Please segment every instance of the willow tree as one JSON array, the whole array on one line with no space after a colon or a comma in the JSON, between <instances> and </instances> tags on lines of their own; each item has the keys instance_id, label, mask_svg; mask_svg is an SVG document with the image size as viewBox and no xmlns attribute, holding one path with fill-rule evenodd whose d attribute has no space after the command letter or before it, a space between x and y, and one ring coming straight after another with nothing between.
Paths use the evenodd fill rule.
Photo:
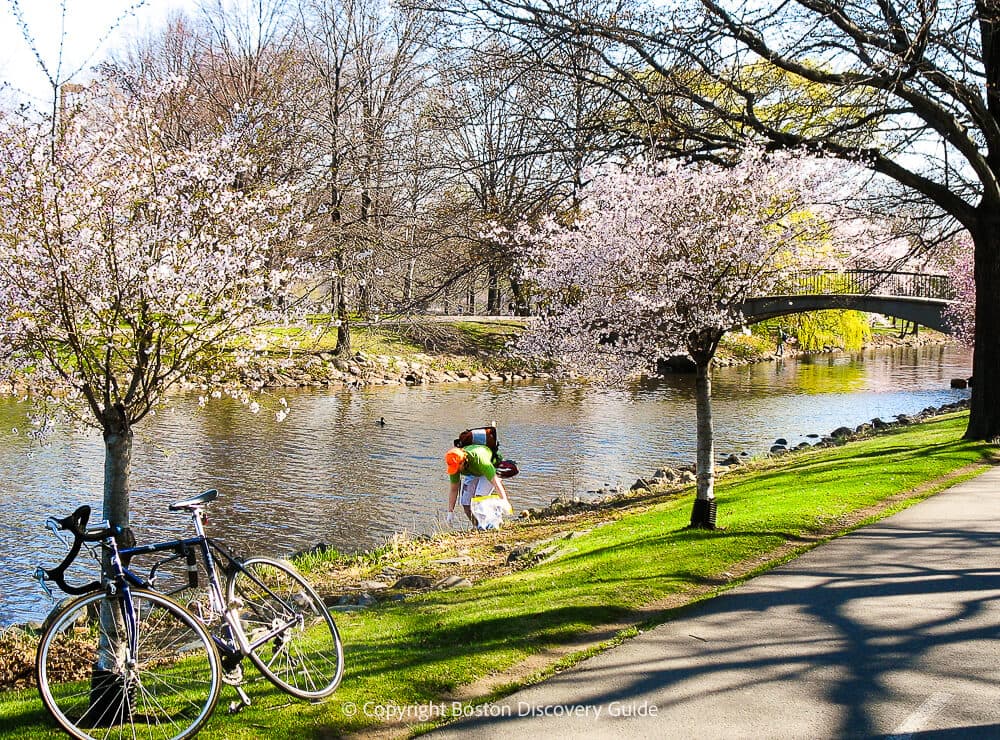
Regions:
<instances>
[{"instance_id":1,"label":"willow tree","mask_svg":"<svg viewBox=\"0 0 1000 740\"><path fill-rule=\"evenodd\" d=\"M690 526L715 529L714 458L710 365L725 331L743 324L742 305L749 298L771 293L792 269L799 269L827 252L815 246L829 239L822 220L808 213L824 169L814 162L791 155L768 157L759 151L748 151L733 167L673 163L597 173L584 189L580 215L569 225L550 218L540 228L523 231L533 269L527 274L542 295L547 311L524 339L524 350L549 356L559 363L620 380L655 368L659 359L679 353L688 353L696 364L697 493Z\"/></svg>"},{"instance_id":2,"label":"willow tree","mask_svg":"<svg viewBox=\"0 0 1000 740\"><path fill-rule=\"evenodd\" d=\"M188 150L166 146L150 112L156 105L155 94L143 104L117 97L113 88L96 85L77 96L57 125L7 119L0 131L0 378L39 401L101 431L105 445L104 516L113 524L128 527L130 465L133 428L163 400L165 392L186 380L218 388L238 388L240 379L220 368L219 355L251 346L254 329L277 319L277 306L290 304L283 294L293 282L295 266L281 256L298 229L291 188L279 187L251 192L237 187L250 163L225 141L206 141Z\"/></svg>"}]
</instances>

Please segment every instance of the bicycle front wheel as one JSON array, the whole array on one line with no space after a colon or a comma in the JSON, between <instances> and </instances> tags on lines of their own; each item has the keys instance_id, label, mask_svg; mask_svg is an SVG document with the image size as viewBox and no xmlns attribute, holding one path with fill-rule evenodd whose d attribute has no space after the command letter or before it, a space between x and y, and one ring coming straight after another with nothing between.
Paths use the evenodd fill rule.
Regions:
<instances>
[{"instance_id":1,"label":"bicycle front wheel","mask_svg":"<svg viewBox=\"0 0 1000 740\"><path fill-rule=\"evenodd\" d=\"M331 695L340 683L343 673L343 648L337 628L323 601L307 581L290 566L272 559L258 557L248 559L227 578L227 599L238 617L233 626L240 630L250 647L249 657L261 673L279 688L296 697L316 701Z\"/></svg>"},{"instance_id":2,"label":"bicycle front wheel","mask_svg":"<svg viewBox=\"0 0 1000 740\"><path fill-rule=\"evenodd\" d=\"M39 644L36 665L39 690L45 707L61 727L73 737L87 740L191 738L211 716L221 688L221 669L215 645L204 627L177 603L157 593L135 590L129 599L97 591L74 600L51 616Z\"/></svg>"}]
</instances>

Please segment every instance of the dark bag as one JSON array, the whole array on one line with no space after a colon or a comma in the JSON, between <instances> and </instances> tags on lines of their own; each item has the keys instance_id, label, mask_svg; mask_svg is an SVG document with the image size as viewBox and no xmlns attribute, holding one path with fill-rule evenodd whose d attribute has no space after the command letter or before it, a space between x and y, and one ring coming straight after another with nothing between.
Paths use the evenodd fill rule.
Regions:
<instances>
[{"instance_id":1,"label":"dark bag","mask_svg":"<svg viewBox=\"0 0 1000 740\"><path fill-rule=\"evenodd\" d=\"M515 476L519 473L518 468L515 462L511 460L501 460L495 467L497 475L502 478L510 478Z\"/></svg>"},{"instance_id":2,"label":"dark bag","mask_svg":"<svg viewBox=\"0 0 1000 740\"><path fill-rule=\"evenodd\" d=\"M502 459L499 453L498 448L497 430L495 426L484 427L464 430L454 442L455 447L463 448L469 445L482 445L488 447L493 452L492 461L494 465L498 464Z\"/></svg>"}]
</instances>

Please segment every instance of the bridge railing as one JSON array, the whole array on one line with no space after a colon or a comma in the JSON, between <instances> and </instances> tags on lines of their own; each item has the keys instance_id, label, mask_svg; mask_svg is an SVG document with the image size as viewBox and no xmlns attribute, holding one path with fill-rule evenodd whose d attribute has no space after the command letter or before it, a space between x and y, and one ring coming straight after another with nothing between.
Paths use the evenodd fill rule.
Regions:
<instances>
[{"instance_id":1,"label":"bridge railing","mask_svg":"<svg viewBox=\"0 0 1000 740\"><path fill-rule=\"evenodd\" d=\"M948 275L938 274L857 269L842 271L816 271L793 273L780 289L788 295L820 295L843 294L950 299L954 297Z\"/></svg>"}]
</instances>

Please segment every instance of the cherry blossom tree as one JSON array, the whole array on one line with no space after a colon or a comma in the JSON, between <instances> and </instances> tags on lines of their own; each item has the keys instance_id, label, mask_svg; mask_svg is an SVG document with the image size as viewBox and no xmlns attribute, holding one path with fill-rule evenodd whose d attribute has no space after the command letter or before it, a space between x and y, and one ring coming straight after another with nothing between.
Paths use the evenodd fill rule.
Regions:
<instances>
[{"instance_id":1,"label":"cherry blossom tree","mask_svg":"<svg viewBox=\"0 0 1000 740\"><path fill-rule=\"evenodd\" d=\"M527 335L521 348L534 354L543 354L564 365L592 370L615 380L653 369L659 359L686 352L696 364L697 492L690 526L715 529L714 463L710 365L725 331L743 324L741 305L747 298L772 292L791 271L827 264L833 252L824 220L807 209L816 198L825 167L793 154L766 155L760 151L747 151L734 167L696 166L676 161L598 173L585 188L581 214L569 225L550 218L538 228L521 233L528 242L529 278L541 292L546 313Z\"/></svg>"},{"instance_id":2,"label":"cherry blossom tree","mask_svg":"<svg viewBox=\"0 0 1000 740\"><path fill-rule=\"evenodd\" d=\"M42 404L62 410L102 432L105 445L104 517L114 524L128 526L129 474L133 426L155 409L169 389L185 381L232 392L241 382L223 369L255 346L254 329L285 318L297 269L282 249L297 238L299 226L290 186L250 191L239 188L250 163L225 140L207 141L188 149L166 147L150 112L162 90L139 104L119 98L111 87L96 84L78 96L56 123L7 119L0 128L0 378Z\"/></svg>"},{"instance_id":3,"label":"cherry blossom tree","mask_svg":"<svg viewBox=\"0 0 1000 740\"><path fill-rule=\"evenodd\" d=\"M975 346L976 309L976 283L974 269L973 251L967 237L959 237L955 242L952 263L949 269L950 281L955 294L954 300L944 311L945 319L953 334L959 341L970 347Z\"/></svg>"}]
</instances>

